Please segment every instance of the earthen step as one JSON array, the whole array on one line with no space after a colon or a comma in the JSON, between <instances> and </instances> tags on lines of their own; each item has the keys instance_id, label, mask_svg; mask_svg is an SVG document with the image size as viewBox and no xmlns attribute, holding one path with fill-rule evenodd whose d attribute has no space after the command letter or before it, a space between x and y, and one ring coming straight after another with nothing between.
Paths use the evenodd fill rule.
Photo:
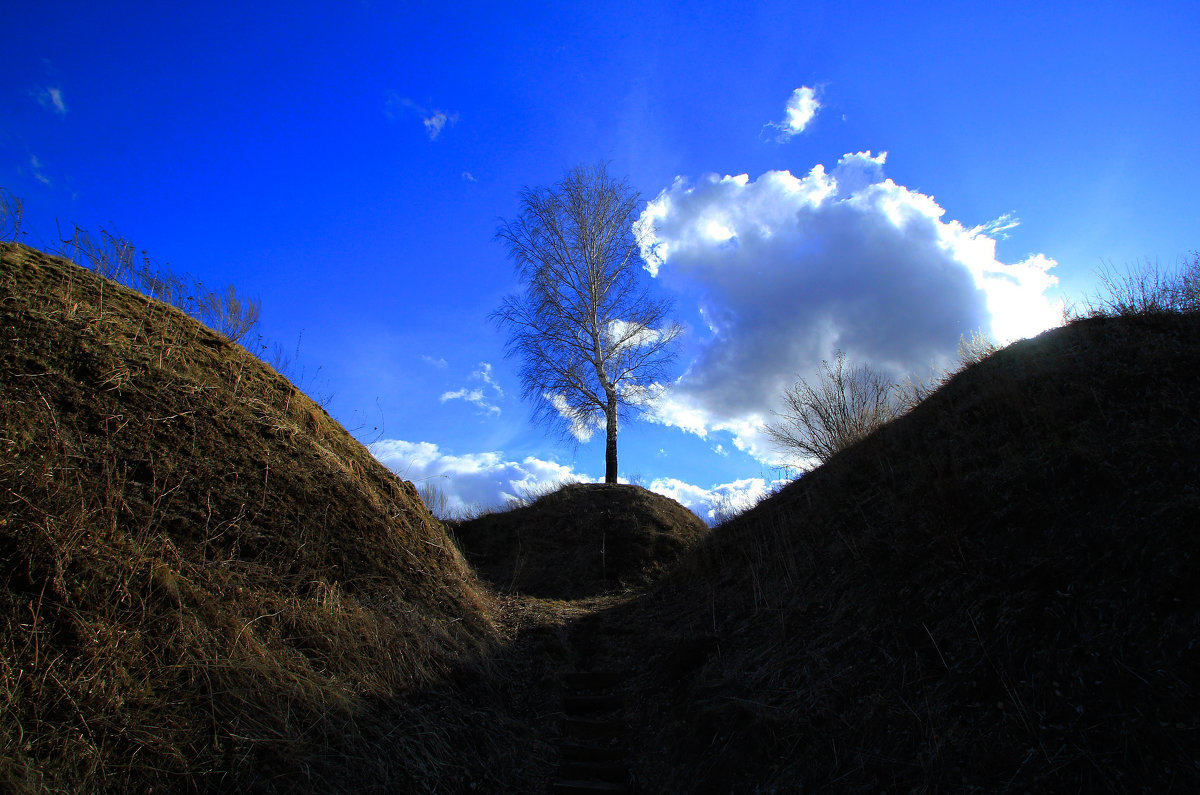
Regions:
<instances>
[{"instance_id":1,"label":"earthen step","mask_svg":"<svg viewBox=\"0 0 1200 795\"><path fill-rule=\"evenodd\" d=\"M608 782L563 779L553 782L550 786L550 792L565 795L576 793L629 793L628 785Z\"/></svg>"},{"instance_id":2,"label":"earthen step","mask_svg":"<svg viewBox=\"0 0 1200 795\"><path fill-rule=\"evenodd\" d=\"M563 711L568 715L582 715L616 711L622 707L622 699L617 696L600 694L601 695L575 695L571 696L565 695L562 698Z\"/></svg>"}]
</instances>

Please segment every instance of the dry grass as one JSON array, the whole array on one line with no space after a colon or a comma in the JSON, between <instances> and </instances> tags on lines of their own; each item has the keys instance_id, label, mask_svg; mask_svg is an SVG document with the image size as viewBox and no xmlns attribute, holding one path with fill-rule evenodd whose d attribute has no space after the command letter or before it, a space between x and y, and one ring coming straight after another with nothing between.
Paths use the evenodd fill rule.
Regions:
<instances>
[{"instance_id":1,"label":"dry grass","mask_svg":"<svg viewBox=\"0 0 1200 795\"><path fill-rule=\"evenodd\" d=\"M13 791L283 790L342 791L446 790L510 776L515 768L489 771L526 729L515 724L488 676L462 674L492 665L503 637L495 607L409 484L395 478L309 399L245 351L174 309L19 244L0 244L0 572L0 790Z\"/></svg>"},{"instance_id":2,"label":"dry grass","mask_svg":"<svg viewBox=\"0 0 1200 795\"><path fill-rule=\"evenodd\" d=\"M1171 312L1200 312L1200 252L1192 252L1190 262L1184 257L1175 270L1163 270L1155 261L1132 265L1120 270L1107 263L1098 273L1099 289L1095 294L1067 312L1070 317L1118 317Z\"/></svg>"},{"instance_id":3,"label":"dry grass","mask_svg":"<svg viewBox=\"0 0 1200 795\"><path fill-rule=\"evenodd\" d=\"M1200 509L1195 450L1200 449L1200 320L1194 315L1161 314L1080 321L995 353L953 377L921 405L721 529L666 584L608 620L610 630L631 633L646 664L636 695L640 780L652 791L1047 791L1126 792L1193 791L1200 788L1200 651L1196 644L1200 598L1195 517Z\"/></svg>"}]
</instances>

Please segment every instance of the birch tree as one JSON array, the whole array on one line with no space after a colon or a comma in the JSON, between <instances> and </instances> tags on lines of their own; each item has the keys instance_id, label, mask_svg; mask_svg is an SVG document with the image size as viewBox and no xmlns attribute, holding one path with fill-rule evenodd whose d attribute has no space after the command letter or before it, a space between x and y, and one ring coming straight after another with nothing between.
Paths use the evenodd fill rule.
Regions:
<instances>
[{"instance_id":1,"label":"birch tree","mask_svg":"<svg viewBox=\"0 0 1200 795\"><path fill-rule=\"evenodd\" d=\"M641 281L643 266L635 224L640 196L624 181L611 178L604 164L574 168L552 188L526 188L521 195L521 214L501 224L496 237L505 243L521 283L521 292L506 297L491 317L507 335L506 354L520 359L523 396L534 403L534 418L565 429L581 440L601 425L606 429L605 482L617 483L617 436L619 419L626 407L644 405L671 359L682 327L669 319L670 303L652 298Z\"/></svg>"}]
</instances>

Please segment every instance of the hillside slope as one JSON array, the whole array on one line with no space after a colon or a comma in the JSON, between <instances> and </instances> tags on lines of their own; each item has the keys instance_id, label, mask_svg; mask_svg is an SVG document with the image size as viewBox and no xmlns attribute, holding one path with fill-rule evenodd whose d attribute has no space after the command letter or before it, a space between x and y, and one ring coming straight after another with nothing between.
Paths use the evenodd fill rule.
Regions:
<instances>
[{"instance_id":1,"label":"hillside slope","mask_svg":"<svg viewBox=\"0 0 1200 795\"><path fill-rule=\"evenodd\" d=\"M487 764L502 731L480 726L480 706L430 701L427 691L489 649L499 637L491 602L409 483L398 480L312 401L256 358L175 310L31 248L5 243L0 252L0 790L376 790L454 788Z\"/></svg>"},{"instance_id":2,"label":"hillside slope","mask_svg":"<svg viewBox=\"0 0 1200 795\"><path fill-rule=\"evenodd\" d=\"M1196 314L1082 320L1011 346L958 374L919 407L715 533L685 567L647 597L604 618L611 631L649 659L635 693L639 780L651 791L834 791L1145 792L1200 791L1200 324Z\"/></svg>"},{"instance_id":3,"label":"hillside slope","mask_svg":"<svg viewBox=\"0 0 1200 795\"><path fill-rule=\"evenodd\" d=\"M707 525L692 512L675 501L637 486L621 484L569 484L523 507L453 524L456 541L479 573L498 588L541 597L576 598L594 595L623 586L642 586L659 576L708 533Z\"/></svg>"}]
</instances>

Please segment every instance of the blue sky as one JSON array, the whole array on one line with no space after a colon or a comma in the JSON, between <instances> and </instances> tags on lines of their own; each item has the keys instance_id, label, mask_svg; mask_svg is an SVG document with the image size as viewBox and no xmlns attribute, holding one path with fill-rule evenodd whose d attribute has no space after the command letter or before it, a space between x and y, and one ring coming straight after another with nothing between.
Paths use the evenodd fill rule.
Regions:
<instances>
[{"instance_id":1,"label":"blue sky","mask_svg":"<svg viewBox=\"0 0 1200 795\"><path fill-rule=\"evenodd\" d=\"M0 79L0 185L24 200L33 244L53 240L56 222L117 230L153 256L212 285L231 283L262 300L264 340L299 353L296 378L399 474L438 483L456 501L486 504L540 480L603 475L603 439L570 445L529 422L515 368L487 316L518 283L494 234L500 220L515 217L521 188L553 184L573 165L603 161L641 193L665 255L645 275L689 329L660 405L621 429L620 472L706 513L719 496L746 497L780 474L757 429L783 386L838 350L897 374L947 364L961 334L979 328L1010 338L1051 325L1059 305L1093 290L1097 268L1149 259L1169 267L1198 247L1200 65L1192 55L1200 26L1200 3L1138 3L719 3L413 3L24 3L5 10L7 67Z\"/></svg>"}]
</instances>

